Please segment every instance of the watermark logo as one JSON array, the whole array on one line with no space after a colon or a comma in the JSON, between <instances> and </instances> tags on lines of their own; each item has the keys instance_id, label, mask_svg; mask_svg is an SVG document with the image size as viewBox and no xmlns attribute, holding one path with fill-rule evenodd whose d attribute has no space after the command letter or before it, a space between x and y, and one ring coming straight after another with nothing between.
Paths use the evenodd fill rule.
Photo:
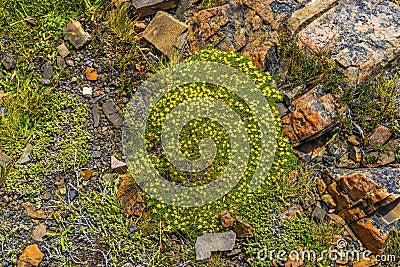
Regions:
<instances>
[{"instance_id":1,"label":"watermark logo","mask_svg":"<svg viewBox=\"0 0 400 267\"><path fill-rule=\"evenodd\" d=\"M258 251L257 258L261 261L272 261L274 260L283 263L288 260L297 261L319 262L326 260L333 262L340 260L342 262L370 261L383 262L395 262L396 260L395 255L373 255L371 251L369 250L360 251L360 250L347 249L348 245L348 241L345 239L338 239L336 242L336 248L331 248L327 250L323 250L319 253L314 250L293 250L289 251L283 250L269 250L266 248L262 250Z\"/></svg>"},{"instance_id":2,"label":"watermark logo","mask_svg":"<svg viewBox=\"0 0 400 267\"><path fill-rule=\"evenodd\" d=\"M123 145L130 171L138 185L147 193L158 200L171 205L189 207L204 205L219 199L232 190L239 182L245 171L250 159L250 141L242 118L227 104L219 100L201 96L189 99L172 108L166 105L165 110L168 114L162 126L161 138L163 151L168 160L176 169L191 172L201 172L210 166L215 158L217 151L215 143L210 139L204 139L199 143L200 157L194 160L188 159L184 154L179 144L179 135L185 125L198 118L206 118L211 119L219 123L229 135L230 149L230 158L224 172L216 179L205 185L189 187L174 183L164 178L153 165L146 149L146 132L148 119L154 107L170 90L190 84L211 84L228 89L245 102L256 119L261 133L260 151L257 165L249 185L249 190L255 190L267 176L275 155L276 141L276 130L272 112L266 99L257 86L241 72L231 67L218 63L201 61L185 63L164 70L156 74L138 89L127 109L125 116L125 124L123 130Z\"/></svg>"}]
</instances>

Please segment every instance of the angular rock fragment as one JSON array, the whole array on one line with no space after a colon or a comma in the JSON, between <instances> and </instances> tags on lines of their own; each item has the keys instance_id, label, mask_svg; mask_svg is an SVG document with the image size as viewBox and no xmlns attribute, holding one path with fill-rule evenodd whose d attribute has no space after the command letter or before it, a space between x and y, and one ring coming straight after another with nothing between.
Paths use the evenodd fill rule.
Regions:
<instances>
[{"instance_id":1,"label":"angular rock fragment","mask_svg":"<svg viewBox=\"0 0 400 267\"><path fill-rule=\"evenodd\" d=\"M70 41L74 46L77 50L78 49L82 47L87 43L90 41L91 37L87 32L85 32L80 22L76 21L70 21L64 28L64 40Z\"/></svg>"},{"instance_id":2,"label":"angular rock fragment","mask_svg":"<svg viewBox=\"0 0 400 267\"><path fill-rule=\"evenodd\" d=\"M41 83L46 85L50 84L50 80L54 75L53 67L52 66L50 62L46 62L46 63L42 65L41 69L42 73L42 79L40 81Z\"/></svg>"},{"instance_id":3,"label":"angular rock fragment","mask_svg":"<svg viewBox=\"0 0 400 267\"><path fill-rule=\"evenodd\" d=\"M61 57L63 58L67 57L70 53L70 52L64 43L60 45L57 48L58 51Z\"/></svg>"},{"instance_id":4,"label":"angular rock fragment","mask_svg":"<svg viewBox=\"0 0 400 267\"><path fill-rule=\"evenodd\" d=\"M221 233L208 233L198 237L195 244L196 261L201 262L205 262L209 260L212 252L223 251L221 252L233 250L235 244L236 234L232 231Z\"/></svg>"},{"instance_id":5,"label":"angular rock fragment","mask_svg":"<svg viewBox=\"0 0 400 267\"><path fill-rule=\"evenodd\" d=\"M282 119L282 131L289 139L294 146L298 146L301 142L315 138L319 136L335 125L338 121L336 114L337 103L333 95L328 94L316 99L315 99L297 109Z\"/></svg>"},{"instance_id":6,"label":"angular rock fragment","mask_svg":"<svg viewBox=\"0 0 400 267\"><path fill-rule=\"evenodd\" d=\"M174 57L179 51L178 43L179 37L184 34L188 27L187 25L179 21L167 13L161 11L156 14L155 17L146 28L143 33L143 37L152 44L159 50L164 54L170 58Z\"/></svg>"},{"instance_id":7,"label":"angular rock fragment","mask_svg":"<svg viewBox=\"0 0 400 267\"><path fill-rule=\"evenodd\" d=\"M33 149L33 146L29 143L28 143L22 152L22 154L18 161L17 160L17 164L24 164L30 161L30 156Z\"/></svg>"},{"instance_id":8,"label":"angular rock fragment","mask_svg":"<svg viewBox=\"0 0 400 267\"><path fill-rule=\"evenodd\" d=\"M65 61L61 56L57 56L56 63L58 67L62 70L65 70L66 66L66 62Z\"/></svg>"},{"instance_id":9,"label":"angular rock fragment","mask_svg":"<svg viewBox=\"0 0 400 267\"><path fill-rule=\"evenodd\" d=\"M131 4L134 9L134 12L133 10L135 16L141 18L150 15L154 14L159 11L171 9L176 7L179 1L177 0L131 0Z\"/></svg>"},{"instance_id":10,"label":"angular rock fragment","mask_svg":"<svg viewBox=\"0 0 400 267\"><path fill-rule=\"evenodd\" d=\"M94 126L96 129L99 125L100 123L100 110L98 104L93 104L92 109L92 113Z\"/></svg>"},{"instance_id":11,"label":"angular rock fragment","mask_svg":"<svg viewBox=\"0 0 400 267\"><path fill-rule=\"evenodd\" d=\"M17 263L17 267L21 267L38 266L41 262L43 259L44 255L40 250L37 244L33 244L35 245L30 245L26 247L20 256Z\"/></svg>"},{"instance_id":12,"label":"angular rock fragment","mask_svg":"<svg viewBox=\"0 0 400 267\"><path fill-rule=\"evenodd\" d=\"M4 167L11 162L11 158L6 154L5 153L0 151L0 167Z\"/></svg>"},{"instance_id":13,"label":"angular rock fragment","mask_svg":"<svg viewBox=\"0 0 400 267\"><path fill-rule=\"evenodd\" d=\"M115 172L122 174L125 174L127 172L128 168L127 164L126 163L119 160L116 157L112 156L111 157L111 169Z\"/></svg>"},{"instance_id":14,"label":"angular rock fragment","mask_svg":"<svg viewBox=\"0 0 400 267\"><path fill-rule=\"evenodd\" d=\"M16 62L14 58L11 54L6 55L2 60L2 63L5 69L8 70L14 69L16 66Z\"/></svg>"},{"instance_id":15,"label":"angular rock fragment","mask_svg":"<svg viewBox=\"0 0 400 267\"><path fill-rule=\"evenodd\" d=\"M102 105L102 109L104 113L110 122L117 128L122 126L124 122L123 123L123 118L120 113L115 106L112 100L108 100Z\"/></svg>"},{"instance_id":16,"label":"angular rock fragment","mask_svg":"<svg viewBox=\"0 0 400 267\"><path fill-rule=\"evenodd\" d=\"M27 212L28 216L34 219L45 219L47 218L43 210L41 209L36 209L35 205L30 202L26 202L21 205L25 210Z\"/></svg>"},{"instance_id":17,"label":"angular rock fragment","mask_svg":"<svg viewBox=\"0 0 400 267\"><path fill-rule=\"evenodd\" d=\"M46 233L46 225L44 223L40 223L40 224L34 227L32 234L32 239L39 242L43 241L43 237Z\"/></svg>"},{"instance_id":18,"label":"angular rock fragment","mask_svg":"<svg viewBox=\"0 0 400 267\"><path fill-rule=\"evenodd\" d=\"M236 233L237 237L244 238L249 238L253 237L253 233L251 228L250 225L243 221L238 219L236 219L236 220L233 232L234 231Z\"/></svg>"},{"instance_id":19,"label":"angular rock fragment","mask_svg":"<svg viewBox=\"0 0 400 267\"><path fill-rule=\"evenodd\" d=\"M98 78L98 74L96 70L92 68L88 67L87 67L85 71L85 75L87 80L92 81L96 81Z\"/></svg>"},{"instance_id":20,"label":"angular rock fragment","mask_svg":"<svg viewBox=\"0 0 400 267\"><path fill-rule=\"evenodd\" d=\"M378 225L370 218L365 218L356 222L355 224L351 225L351 228L354 233L366 246L374 255L378 255L382 254L385 243L388 237L388 235L385 231L381 231Z\"/></svg>"},{"instance_id":21,"label":"angular rock fragment","mask_svg":"<svg viewBox=\"0 0 400 267\"><path fill-rule=\"evenodd\" d=\"M382 125L378 125L374 131L371 136L366 139L365 142L370 148L374 148L376 149L383 145L389 140L392 135L392 130L387 127Z\"/></svg>"},{"instance_id":22,"label":"angular rock fragment","mask_svg":"<svg viewBox=\"0 0 400 267\"><path fill-rule=\"evenodd\" d=\"M225 210L220 213L220 221L222 225L224 228L228 228L233 226L235 222L235 220L231 215L228 210Z\"/></svg>"},{"instance_id":23,"label":"angular rock fragment","mask_svg":"<svg viewBox=\"0 0 400 267\"><path fill-rule=\"evenodd\" d=\"M132 215L137 217L141 216L146 206L140 194L138 187L131 182L133 178L129 175L122 176L122 181L118 189L117 196L119 200L121 205L123 206L125 215L128 216Z\"/></svg>"}]
</instances>

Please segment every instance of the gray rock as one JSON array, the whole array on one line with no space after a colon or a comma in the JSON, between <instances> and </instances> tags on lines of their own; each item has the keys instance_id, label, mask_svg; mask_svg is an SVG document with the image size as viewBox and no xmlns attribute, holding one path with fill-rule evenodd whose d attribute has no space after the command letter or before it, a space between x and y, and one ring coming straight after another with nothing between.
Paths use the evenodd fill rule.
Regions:
<instances>
[{"instance_id":1,"label":"gray rock","mask_svg":"<svg viewBox=\"0 0 400 267\"><path fill-rule=\"evenodd\" d=\"M62 58L64 57L58 56L57 57L57 62L56 60L57 65L61 70L65 70L66 66L66 63L64 59Z\"/></svg>"},{"instance_id":2,"label":"gray rock","mask_svg":"<svg viewBox=\"0 0 400 267\"><path fill-rule=\"evenodd\" d=\"M314 209L313 213L312 214L313 217L320 221L323 221L325 218L327 214L327 211L323 209L318 206L317 205Z\"/></svg>"},{"instance_id":3,"label":"gray rock","mask_svg":"<svg viewBox=\"0 0 400 267\"><path fill-rule=\"evenodd\" d=\"M29 142L24 149L23 148L22 154L18 161L17 160L17 164L24 164L30 161L30 156L33 149L33 147Z\"/></svg>"},{"instance_id":4,"label":"gray rock","mask_svg":"<svg viewBox=\"0 0 400 267\"><path fill-rule=\"evenodd\" d=\"M100 112L98 104L93 104L92 108L92 112L94 127L97 128L99 126L100 122Z\"/></svg>"},{"instance_id":5,"label":"gray rock","mask_svg":"<svg viewBox=\"0 0 400 267\"><path fill-rule=\"evenodd\" d=\"M0 167L4 167L11 162L11 158L3 152L3 153L0 154Z\"/></svg>"},{"instance_id":6,"label":"gray rock","mask_svg":"<svg viewBox=\"0 0 400 267\"><path fill-rule=\"evenodd\" d=\"M101 152L99 151L93 151L92 156L94 159L98 159L101 158Z\"/></svg>"},{"instance_id":7,"label":"gray rock","mask_svg":"<svg viewBox=\"0 0 400 267\"><path fill-rule=\"evenodd\" d=\"M208 233L201 236L197 238L195 245L196 257L196 261L201 262L205 262L209 260L212 252L223 251L232 251L235 244L236 234L232 231L221 233Z\"/></svg>"},{"instance_id":8,"label":"gray rock","mask_svg":"<svg viewBox=\"0 0 400 267\"><path fill-rule=\"evenodd\" d=\"M112 122L115 127L117 127L117 128L122 126L124 122L123 123L123 118L118 110L115 106L112 100L108 100L102 105L102 109L104 113L110 122Z\"/></svg>"},{"instance_id":9,"label":"gray rock","mask_svg":"<svg viewBox=\"0 0 400 267\"><path fill-rule=\"evenodd\" d=\"M139 16L139 18L153 14L154 14L158 11L171 9L177 6L177 5L179 1L177 0L132 0L131 4L134 9L134 12L133 10L135 16Z\"/></svg>"},{"instance_id":10,"label":"gray rock","mask_svg":"<svg viewBox=\"0 0 400 267\"><path fill-rule=\"evenodd\" d=\"M348 78L353 81L360 83L366 80L371 73L375 70L385 66L396 58L400 51L400 35L398 18L400 11L400 6L397 5L390 1L382 1L368 0L362 1L344 0L334 7L314 20L298 33L298 37L307 47L314 51L319 51L329 49L331 56L344 70Z\"/></svg>"},{"instance_id":11,"label":"gray rock","mask_svg":"<svg viewBox=\"0 0 400 267\"><path fill-rule=\"evenodd\" d=\"M15 68L16 66L16 62L14 58L11 54L6 55L2 60L2 62L3 66L7 69L5 70L10 70Z\"/></svg>"},{"instance_id":12,"label":"gray rock","mask_svg":"<svg viewBox=\"0 0 400 267\"><path fill-rule=\"evenodd\" d=\"M42 73L42 76L41 83L46 85L50 84L50 80L54 75L53 67L52 66L50 62L46 62L46 63L42 65L41 69Z\"/></svg>"}]
</instances>

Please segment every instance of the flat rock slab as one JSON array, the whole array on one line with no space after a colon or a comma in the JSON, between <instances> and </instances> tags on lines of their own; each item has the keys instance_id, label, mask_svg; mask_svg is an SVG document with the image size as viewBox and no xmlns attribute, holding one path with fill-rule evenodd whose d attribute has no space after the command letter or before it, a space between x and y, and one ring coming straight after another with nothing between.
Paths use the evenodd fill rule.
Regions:
<instances>
[{"instance_id":1,"label":"flat rock slab","mask_svg":"<svg viewBox=\"0 0 400 267\"><path fill-rule=\"evenodd\" d=\"M110 122L112 122L114 126L118 128L122 126L123 126L124 123L123 118L119 111L114 104L112 100L108 100L102 105L102 109L104 113Z\"/></svg>"},{"instance_id":2,"label":"flat rock slab","mask_svg":"<svg viewBox=\"0 0 400 267\"><path fill-rule=\"evenodd\" d=\"M382 168L365 168L353 170L333 168L329 168L329 172L332 177L336 180L338 180L342 177L349 174L354 173L360 173L365 175L366 177L380 186L387 189L388 192L393 194L400 195L400 168L395 168L386 167Z\"/></svg>"},{"instance_id":3,"label":"flat rock slab","mask_svg":"<svg viewBox=\"0 0 400 267\"><path fill-rule=\"evenodd\" d=\"M355 81L359 83L365 81L367 77L375 71L385 66L397 57L400 51L400 22L399 17L400 11L400 7L389 1L359 0L343 0L341 3L332 8L321 16L313 21L302 30L298 34L299 39L309 48L314 51L319 51L323 49L330 48L332 52L332 58L344 69L347 76L351 81Z\"/></svg>"},{"instance_id":4,"label":"flat rock slab","mask_svg":"<svg viewBox=\"0 0 400 267\"><path fill-rule=\"evenodd\" d=\"M159 11L155 17L146 28L146 29L143 33L143 37L152 44L165 55L171 58L178 52L179 52L180 44L178 44L180 37L184 34L188 27L187 25L179 21L169 14L165 12Z\"/></svg>"},{"instance_id":5,"label":"flat rock slab","mask_svg":"<svg viewBox=\"0 0 400 267\"><path fill-rule=\"evenodd\" d=\"M221 233L208 233L201 236L197 238L195 245L196 257L196 261L205 262L209 260L211 256L211 252L224 251L231 251L235 244L236 234L232 231Z\"/></svg>"},{"instance_id":6,"label":"flat rock slab","mask_svg":"<svg viewBox=\"0 0 400 267\"><path fill-rule=\"evenodd\" d=\"M337 103L334 96L331 93L310 101L293 111L293 112L282 118L282 131L289 139L291 143L295 146L299 145L301 142L306 141L319 136L337 123L337 118L336 113Z\"/></svg>"},{"instance_id":7,"label":"flat rock slab","mask_svg":"<svg viewBox=\"0 0 400 267\"><path fill-rule=\"evenodd\" d=\"M131 4L134 9L134 15L139 17L140 18L153 14L154 14L159 11L171 9L176 7L178 3L178 0L132 0Z\"/></svg>"}]
</instances>

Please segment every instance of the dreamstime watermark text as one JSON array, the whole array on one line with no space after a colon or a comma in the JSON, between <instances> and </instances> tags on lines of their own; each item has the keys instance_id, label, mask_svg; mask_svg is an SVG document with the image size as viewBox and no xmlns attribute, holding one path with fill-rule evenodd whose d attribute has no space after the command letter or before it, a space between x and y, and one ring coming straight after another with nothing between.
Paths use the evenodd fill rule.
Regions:
<instances>
[{"instance_id":1,"label":"dreamstime watermark text","mask_svg":"<svg viewBox=\"0 0 400 267\"><path fill-rule=\"evenodd\" d=\"M366 261L389 262L396 262L396 256L391 254L385 255L373 255L370 250L363 250L365 251L346 249L347 245L347 241L344 239L339 239L336 244L336 249L321 250L321 252L317 252L314 250L289 250L291 251L283 250L277 250L264 248L264 249L259 251L257 256L258 260L263 261L271 261L286 262L287 260L298 261L300 260L310 262L320 262L326 260L331 261L343 261L347 262Z\"/></svg>"}]
</instances>

